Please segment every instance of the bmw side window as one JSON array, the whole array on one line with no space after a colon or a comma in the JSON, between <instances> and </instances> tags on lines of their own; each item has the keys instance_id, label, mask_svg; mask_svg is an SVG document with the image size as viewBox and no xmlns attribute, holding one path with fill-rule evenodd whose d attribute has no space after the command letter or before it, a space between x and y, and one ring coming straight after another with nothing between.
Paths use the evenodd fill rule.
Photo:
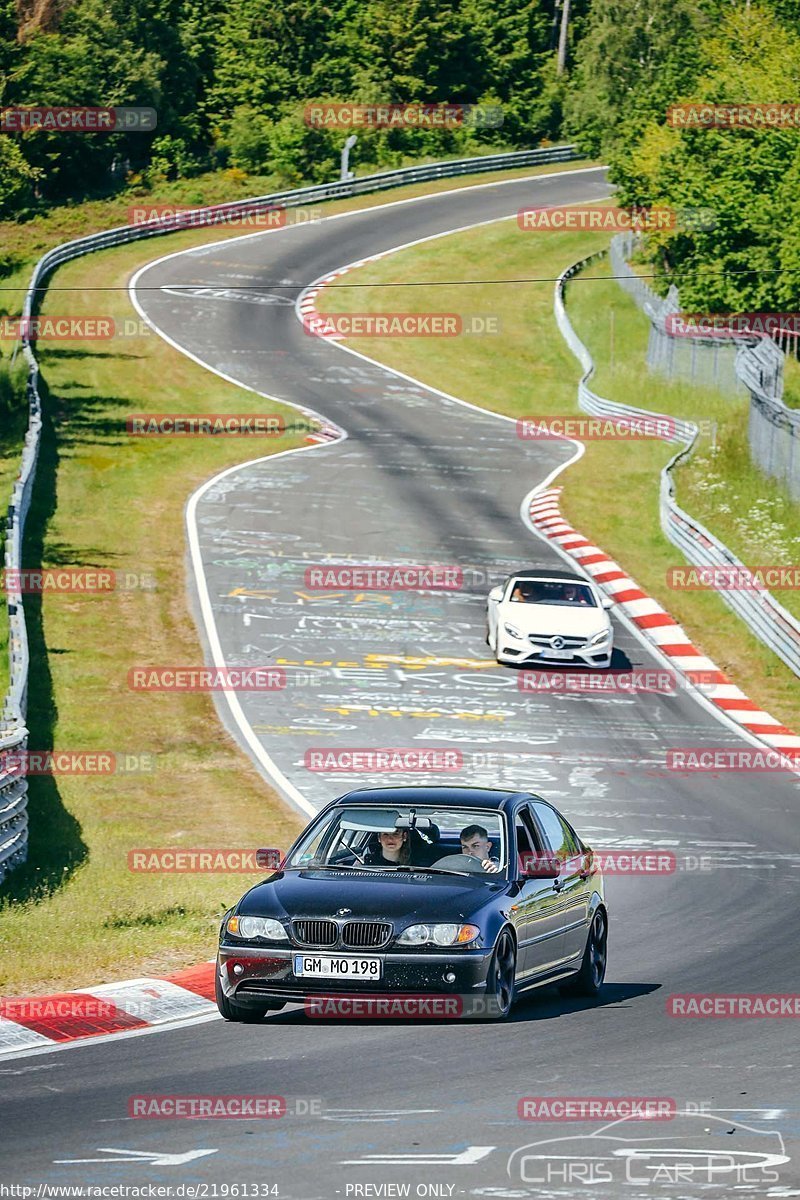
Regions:
<instances>
[{"instance_id":1,"label":"bmw side window","mask_svg":"<svg viewBox=\"0 0 800 1200\"><path fill-rule=\"evenodd\" d=\"M560 860L567 860L581 853L572 832L561 820L559 816L548 804L535 804L533 808L539 825L543 832L546 843L546 849L553 852Z\"/></svg>"},{"instance_id":2,"label":"bmw side window","mask_svg":"<svg viewBox=\"0 0 800 1200\"><path fill-rule=\"evenodd\" d=\"M518 811L515 822L517 851L517 862L518 874L523 874L532 855L540 853L542 849L539 836L529 810L526 806Z\"/></svg>"}]
</instances>

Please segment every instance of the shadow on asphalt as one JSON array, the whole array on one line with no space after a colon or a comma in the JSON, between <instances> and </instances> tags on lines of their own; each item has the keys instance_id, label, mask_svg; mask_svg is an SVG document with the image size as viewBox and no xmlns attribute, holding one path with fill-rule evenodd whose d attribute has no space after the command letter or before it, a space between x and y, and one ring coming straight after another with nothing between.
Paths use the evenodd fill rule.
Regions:
<instances>
[{"instance_id":1,"label":"shadow on asphalt","mask_svg":"<svg viewBox=\"0 0 800 1200\"><path fill-rule=\"evenodd\" d=\"M508 1025L556 1019L574 1013L609 1007L630 1007L630 1003L643 996L649 995L661 988L661 983L609 983L604 986L599 996L591 998L562 996L556 987L543 988L527 997L522 997L516 1002L508 1019L498 1024ZM314 1026L341 1028L344 1019L348 1025L355 1021L361 1026L441 1027L449 1022L459 1026L465 1023L493 1024L480 1018L452 1020L445 1018L439 1020L408 1018L329 1018L307 1015L302 1007L294 1006L287 1011L279 1011L266 1017L270 1024L293 1025L307 1023Z\"/></svg>"}]
</instances>

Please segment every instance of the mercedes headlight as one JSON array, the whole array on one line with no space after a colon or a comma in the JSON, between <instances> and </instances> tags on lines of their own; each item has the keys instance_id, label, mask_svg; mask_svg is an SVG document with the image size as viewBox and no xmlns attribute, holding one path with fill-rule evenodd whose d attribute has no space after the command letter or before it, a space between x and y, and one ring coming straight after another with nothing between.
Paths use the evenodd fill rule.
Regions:
<instances>
[{"instance_id":1,"label":"mercedes headlight","mask_svg":"<svg viewBox=\"0 0 800 1200\"><path fill-rule=\"evenodd\" d=\"M604 629L592 636L589 640L589 645L596 645L608 640L611 635L611 629Z\"/></svg>"},{"instance_id":2,"label":"mercedes headlight","mask_svg":"<svg viewBox=\"0 0 800 1200\"><path fill-rule=\"evenodd\" d=\"M397 937L397 944L404 945L418 946L427 944L442 947L452 947L465 946L474 942L480 936L480 931L477 926L469 924L461 925L454 923L439 923L435 924L416 924L408 927Z\"/></svg>"},{"instance_id":3,"label":"mercedes headlight","mask_svg":"<svg viewBox=\"0 0 800 1200\"><path fill-rule=\"evenodd\" d=\"M282 924L278 920L253 916L232 916L228 921L226 927L228 933L236 937L249 940L260 938L272 941L288 941L288 937Z\"/></svg>"},{"instance_id":4,"label":"mercedes headlight","mask_svg":"<svg viewBox=\"0 0 800 1200\"><path fill-rule=\"evenodd\" d=\"M504 629L507 634L516 639L522 639L524 635L514 626L508 623L504 623Z\"/></svg>"}]
</instances>

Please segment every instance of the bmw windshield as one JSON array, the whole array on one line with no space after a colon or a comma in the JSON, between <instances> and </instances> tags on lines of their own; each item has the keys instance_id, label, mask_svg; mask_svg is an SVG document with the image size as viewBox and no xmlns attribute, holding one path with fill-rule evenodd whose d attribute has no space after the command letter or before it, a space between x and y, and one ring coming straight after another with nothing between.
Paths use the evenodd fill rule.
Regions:
<instances>
[{"instance_id":1,"label":"bmw windshield","mask_svg":"<svg viewBox=\"0 0 800 1200\"><path fill-rule=\"evenodd\" d=\"M391 870L427 870L457 874L496 875L505 870L508 859L508 843L504 818L498 812L450 808L383 806L336 807L307 831L285 864L285 869L344 868Z\"/></svg>"}]
</instances>

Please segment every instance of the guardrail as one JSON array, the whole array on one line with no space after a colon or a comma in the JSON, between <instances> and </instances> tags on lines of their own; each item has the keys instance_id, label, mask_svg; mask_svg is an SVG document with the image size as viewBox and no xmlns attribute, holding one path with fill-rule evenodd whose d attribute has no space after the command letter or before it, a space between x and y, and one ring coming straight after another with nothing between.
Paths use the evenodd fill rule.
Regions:
<instances>
[{"instance_id":1,"label":"guardrail","mask_svg":"<svg viewBox=\"0 0 800 1200\"><path fill-rule=\"evenodd\" d=\"M692 452L699 428L692 422L675 421L673 436L669 440L683 445L661 471L660 492L660 517L662 529L669 540L681 550L689 562L700 567L737 568L746 573L747 568L715 535L678 506L672 473L679 462ZM765 589L748 591L719 590L719 596L747 624L748 628L796 674L800 676L800 623ZM578 386L578 403L580 408L594 415L613 417L659 417L663 415L611 401L598 395L588 387L588 381L595 369L590 352L577 335L567 315L564 300L564 288L567 281L607 251L601 251L575 263L561 274L555 285L554 310L559 330L584 370Z\"/></svg>"},{"instance_id":2,"label":"guardrail","mask_svg":"<svg viewBox=\"0 0 800 1200\"><path fill-rule=\"evenodd\" d=\"M559 329L570 348L581 363L583 374L578 385L578 402L581 409L592 415L631 419L646 419L652 422L654 417L660 417L671 425L672 431L669 441L691 446L697 433L697 428L693 423L675 419L644 409L610 401L600 396L589 387L588 382L595 370L594 363L588 350L576 333L567 315L564 300L564 288L568 280L591 263L608 253L604 250L591 255L568 268L559 276L555 286L554 304L555 316Z\"/></svg>"},{"instance_id":3,"label":"guardrail","mask_svg":"<svg viewBox=\"0 0 800 1200\"><path fill-rule=\"evenodd\" d=\"M572 161L580 157L572 144L437 162L387 171L348 180L284 191L253 198L189 210L136 225L121 226L62 244L44 255L34 269L23 307L22 318L32 318L44 293L46 279L57 267L88 253L189 228L222 225L237 215L348 197L456 176ZM23 338L23 351L29 367L27 390L29 420L18 477L14 485L8 513L5 561L8 608L10 685L4 704L0 734L0 753L26 750L28 732L26 726L29 651L22 596L14 585L14 573L22 568L22 541L38 457L42 422L39 375L33 339ZM6 771L0 758L0 877L25 860L27 849L26 779L18 771Z\"/></svg>"}]
</instances>

